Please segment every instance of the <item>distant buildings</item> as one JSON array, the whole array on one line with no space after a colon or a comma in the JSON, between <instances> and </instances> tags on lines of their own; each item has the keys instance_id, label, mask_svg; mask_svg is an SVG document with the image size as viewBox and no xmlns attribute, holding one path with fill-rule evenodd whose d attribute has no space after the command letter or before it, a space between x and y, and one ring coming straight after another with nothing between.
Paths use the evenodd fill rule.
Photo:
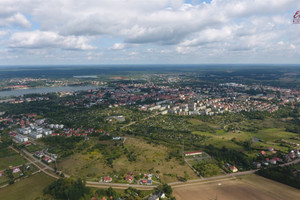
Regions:
<instances>
[{"instance_id":1,"label":"distant buildings","mask_svg":"<svg viewBox=\"0 0 300 200\"><path fill-rule=\"evenodd\" d=\"M115 121L124 122L125 121L125 117L121 115L119 116L111 116L107 118L108 121L117 120Z\"/></svg>"}]
</instances>

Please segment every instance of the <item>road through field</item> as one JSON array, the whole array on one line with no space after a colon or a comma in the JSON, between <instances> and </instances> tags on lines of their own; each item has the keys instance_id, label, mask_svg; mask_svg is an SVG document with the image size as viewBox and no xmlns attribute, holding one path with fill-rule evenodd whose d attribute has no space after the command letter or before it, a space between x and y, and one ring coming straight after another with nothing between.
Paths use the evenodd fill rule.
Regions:
<instances>
[{"instance_id":1,"label":"road through field","mask_svg":"<svg viewBox=\"0 0 300 200\"><path fill-rule=\"evenodd\" d=\"M184 187L182 188L191 187L198 187L196 186L200 184L199 183L203 184L220 180L221 181L234 179L238 176L247 175L255 173L258 169L256 170L251 170L242 172L234 173L206 178L201 177L200 179L189 180L186 182L175 182L169 183L173 188L177 188ZM13 147L11 146L9 147L18 153L46 174L56 179L60 178L60 177L53 173L48 172L47 170L54 172L54 169L49 166L33 156L33 155L25 150L19 151ZM103 187L123 188L134 187L139 189L142 190L150 190L155 188L157 186L137 185L119 184L109 183L91 182L87 182L87 186L90 187L100 187L105 188ZM289 163L286 163L279 166L284 166L297 163L300 162L300 158L299 158ZM65 177L70 177L69 175L65 174L64 173ZM39 163L39 165L36 164Z\"/></svg>"},{"instance_id":2,"label":"road through field","mask_svg":"<svg viewBox=\"0 0 300 200\"><path fill-rule=\"evenodd\" d=\"M51 168L53 172L54 170L52 168L46 165L47 166L43 168L36 164L36 162L40 163L41 165L42 163L44 167L45 164L35 158L29 153L26 151L27 152L26 155L31 156L29 157L33 159L32 160L28 158L28 157L24 155L13 147L11 145L10 147L11 149L18 153L26 159L32 164L42 171L43 172L49 176L53 177L53 178L57 179L60 177L58 176L53 174L46 171L46 169L50 169L51 171ZM23 152L25 153L24 150Z\"/></svg>"}]
</instances>

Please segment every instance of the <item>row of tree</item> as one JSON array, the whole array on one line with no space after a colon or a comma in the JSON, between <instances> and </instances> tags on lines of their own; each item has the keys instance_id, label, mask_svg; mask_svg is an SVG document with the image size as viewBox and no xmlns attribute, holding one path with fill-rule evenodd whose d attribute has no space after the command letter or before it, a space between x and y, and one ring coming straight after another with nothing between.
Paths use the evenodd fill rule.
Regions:
<instances>
[{"instance_id":1,"label":"row of tree","mask_svg":"<svg viewBox=\"0 0 300 200\"><path fill-rule=\"evenodd\" d=\"M295 170L293 166L285 166L283 167L277 166L275 167L258 170L257 174L270 179L280 182L284 184L300 189L300 173L296 170Z\"/></svg>"}]
</instances>

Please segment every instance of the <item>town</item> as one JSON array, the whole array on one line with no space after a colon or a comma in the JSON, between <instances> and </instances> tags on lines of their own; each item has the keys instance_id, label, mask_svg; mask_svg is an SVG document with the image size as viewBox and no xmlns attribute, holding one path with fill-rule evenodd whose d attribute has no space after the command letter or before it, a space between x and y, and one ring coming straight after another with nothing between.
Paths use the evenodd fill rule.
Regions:
<instances>
[{"instance_id":1,"label":"town","mask_svg":"<svg viewBox=\"0 0 300 200\"><path fill-rule=\"evenodd\" d=\"M25 181L35 174L43 174L54 179L75 177L84 179L89 186L131 187L141 197L147 199L172 198L168 189L171 185L184 184L190 181L201 181L216 177L238 176L255 173L265 177L269 170L286 167L292 175L289 179L298 179L300 171L297 163L300 159L299 125L297 120L300 98L299 88L274 86L247 82L221 82L209 81L204 83L200 82L192 74L166 74L160 75L155 73L128 79L118 76L113 76L102 81L95 76L81 82L81 76L75 78L71 83L90 84L94 87L90 89L31 94L27 95L2 97L0 101L0 124L3 159L10 161L0 169L0 186L4 188L18 182ZM49 81L42 79L27 78L18 82L19 88L26 87L30 81ZM144 187L152 191L149 193L140 193ZM106 196L106 191L99 191L101 195ZM62 83L59 78L52 83ZM16 79L10 81L15 84ZM64 84L69 81L63 80Z\"/></svg>"}]
</instances>

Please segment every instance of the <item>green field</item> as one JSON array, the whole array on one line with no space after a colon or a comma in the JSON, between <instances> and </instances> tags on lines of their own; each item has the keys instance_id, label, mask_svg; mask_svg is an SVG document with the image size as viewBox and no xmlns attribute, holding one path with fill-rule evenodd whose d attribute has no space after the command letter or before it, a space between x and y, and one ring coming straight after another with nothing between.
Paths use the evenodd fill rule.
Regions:
<instances>
[{"instance_id":1,"label":"green field","mask_svg":"<svg viewBox=\"0 0 300 200\"><path fill-rule=\"evenodd\" d=\"M1 151L0 155L0 170L6 169L10 167L11 166L16 166L21 165L27 163L27 161L15 152L7 147L8 148L2 148L0 151Z\"/></svg>"},{"instance_id":2,"label":"green field","mask_svg":"<svg viewBox=\"0 0 300 200\"><path fill-rule=\"evenodd\" d=\"M298 135L297 134L284 131L284 129L282 128L267 128L269 129L264 129L260 130L256 133L246 132L245 131L235 132L229 131L231 132L224 132L223 130L219 130L215 133L196 131L191 132L194 134L200 135L207 136L207 139L203 142L207 145L211 144L215 146L216 147L220 148L224 146L231 149L235 149L238 150L243 149L243 147L231 141L234 137L237 141L243 141L250 140L254 136L264 141L262 142L253 143L252 147L260 149L266 149L269 147L273 147L276 149L274 150L279 150L287 153L289 148L285 146L280 145L280 140L283 139L292 142L298 142L289 138L295 137Z\"/></svg>"},{"instance_id":3,"label":"green field","mask_svg":"<svg viewBox=\"0 0 300 200\"><path fill-rule=\"evenodd\" d=\"M113 161L113 168L107 165L103 154L97 149L92 152L84 152L78 153L63 161L58 164L58 168L63 170L66 174L70 174L81 177L87 177L88 180L95 181L99 181L100 178L107 175L118 175L121 177L132 171L136 176L140 173L151 173L155 174L159 171L160 178L165 182L177 181L177 176L184 177L184 171L186 171L191 179L198 177L185 163L182 163L174 158L167 161L166 158L168 157L169 149L161 145L148 144L146 141L136 138L127 138L124 144L125 147L136 156L136 161L130 162L124 154ZM119 178L118 182L123 182Z\"/></svg>"},{"instance_id":4,"label":"green field","mask_svg":"<svg viewBox=\"0 0 300 200\"><path fill-rule=\"evenodd\" d=\"M0 179L0 186L3 185L7 184L9 182L9 178L5 176L1 176Z\"/></svg>"},{"instance_id":5,"label":"green field","mask_svg":"<svg viewBox=\"0 0 300 200\"><path fill-rule=\"evenodd\" d=\"M51 183L54 179L42 173L38 173L38 174L32 176L28 178L23 179L20 181L1 189L0 190L0 199L7 200L17 200L21 199L24 200L31 200L43 195L43 189Z\"/></svg>"},{"instance_id":6,"label":"green field","mask_svg":"<svg viewBox=\"0 0 300 200\"><path fill-rule=\"evenodd\" d=\"M34 145L32 144L24 148L28 151L28 152L33 153L42 149L43 149L43 147L39 145Z\"/></svg>"},{"instance_id":7,"label":"green field","mask_svg":"<svg viewBox=\"0 0 300 200\"><path fill-rule=\"evenodd\" d=\"M300 170L300 163L296 163L298 164L295 164L295 169Z\"/></svg>"}]
</instances>

